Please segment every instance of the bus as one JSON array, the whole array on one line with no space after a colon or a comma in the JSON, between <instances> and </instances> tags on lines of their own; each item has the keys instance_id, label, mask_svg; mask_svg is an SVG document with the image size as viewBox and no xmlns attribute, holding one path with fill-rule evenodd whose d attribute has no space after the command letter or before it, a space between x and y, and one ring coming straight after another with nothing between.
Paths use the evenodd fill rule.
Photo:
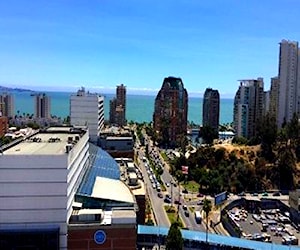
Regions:
<instances>
[{"instance_id":1,"label":"bus","mask_svg":"<svg viewBox=\"0 0 300 250\"><path fill-rule=\"evenodd\" d=\"M195 217L196 223L201 224L202 220L201 213L200 211L195 211Z\"/></svg>"}]
</instances>

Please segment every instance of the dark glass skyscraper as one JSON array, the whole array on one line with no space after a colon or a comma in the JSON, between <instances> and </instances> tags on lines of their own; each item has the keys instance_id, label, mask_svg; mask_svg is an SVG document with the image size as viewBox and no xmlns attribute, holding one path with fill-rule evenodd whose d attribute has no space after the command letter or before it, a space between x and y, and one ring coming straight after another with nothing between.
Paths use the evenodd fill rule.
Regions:
<instances>
[{"instance_id":1,"label":"dark glass skyscraper","mask_svg":"<svg viewBox=\"0 0 300 250\"><path fill-rule=\"evenodd\" d=\"M155 102L154 112L153 116L154 128L158 135L158 139L164 144L172 147L177 145L182 136L185 136L187 132L187 124L188 102L188 97L187 90L185 89L181 78L168 77L164 79L164 80L161 88L156 97Z\"/></svg>"},{"instance_id":2,"label":"dark glass skyscraper","mask_svg":"<svg viewBox=\"0 0 300 250\"><path fill-rule=\"evenodd\" d=\"M218 133L219 121L220 99L220 98L218 90L210 89L212 88L207 88L205 91L203 101L203 110L202 125L205 126L209 126L213 128Z\"/></svg>"}]
</instances>

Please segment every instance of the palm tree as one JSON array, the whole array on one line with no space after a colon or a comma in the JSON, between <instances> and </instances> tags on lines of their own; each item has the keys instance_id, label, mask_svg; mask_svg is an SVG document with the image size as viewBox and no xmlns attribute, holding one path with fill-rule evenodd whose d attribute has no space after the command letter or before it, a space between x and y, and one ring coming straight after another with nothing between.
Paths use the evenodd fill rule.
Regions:
<instances>
[{"instance_id":1,"label":"palm tree","mask_svg":"<svg viewBox=\"0 0 300 250\"><path fill-rule=\"evenodd\" d=\"M212 208L211 201L207 199L206 200L206 196L203 201L203 209L205 213L206 217L206 244L208 241L208 217L210 212Z\"/></svg>"}]
</instances>

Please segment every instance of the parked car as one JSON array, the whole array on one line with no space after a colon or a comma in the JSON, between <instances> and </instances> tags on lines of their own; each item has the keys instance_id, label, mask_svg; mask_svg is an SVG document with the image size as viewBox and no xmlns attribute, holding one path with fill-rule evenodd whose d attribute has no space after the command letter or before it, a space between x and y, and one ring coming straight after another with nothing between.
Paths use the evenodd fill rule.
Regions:
<instances>
[{"instance_id":1,"label":"parked car","mask_svg":"<svg viewBox=\"0 0 300 250\"><path fill-rule=\"evenodd\" d=\"M163 198L163 194L159 192L158 194L157 194L159 198Z\"/></svg>"}]
</instances>

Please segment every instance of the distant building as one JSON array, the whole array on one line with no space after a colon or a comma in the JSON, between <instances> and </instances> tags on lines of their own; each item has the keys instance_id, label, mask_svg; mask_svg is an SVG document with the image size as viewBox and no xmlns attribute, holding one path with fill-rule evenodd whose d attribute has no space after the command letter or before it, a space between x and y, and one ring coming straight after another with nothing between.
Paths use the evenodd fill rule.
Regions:
<instances>
[{"instance_id":1,"label":"distant building","mask_svg":"<svg viewBox=\"0 0 300 250\"><path fill-rule=\"evenodd\" d=\"M153 118L154 125L154 129L162 140L162 143L169 146L176 146L181 136L185 136L187 132L187 125L188 103L188 94L185 88L181 79L182 78L168 77L164 79L164 80L161 88L156 97Z\"/></svg>"},{"instance_id":2,"label":"distant building","mask_svg":"<svg viewBox=\"0 0 300 250\"><path fill-rule=\"evenodd\" d=\"M268 115L266 114L270 112L270 91L264 91L263 98L263 116Z\"/></svg>"},{"instance_id":3,"label":"distant building","mask_svg":"<svg viewBox=\"0 0 300 250\"><path fill-rule=\"evenodd\" d=\"M278 77L274 77L272 78L271 79L270 96L270 102L269 111L271 116L275 118L276 122L277 121L278 111L279 93L279 81Z\"/></svg>"},{"instance_id":4,"label":"distant building","mask_svg":"<svg viewBox=\"0 0 300 250\"><path fill-rule=\"evenodd\" d=\"M126 124L126 87L122 84L116 87L116 97L114 98L110 101L110 105L109 120L111 124L121 126L125 126Z\"/></svg>"},{"instance_id":5,"label":"distant building","mask_svg":"<svg viewBox=\"0 0 300 250\"><path fill-rule=\"evenodd\" d=\"M279 65L279 76L278 74L279 82L279 89L278 108L277 125L279 129L285 121L288 122L292 119L294 112L299 116L300 108L300 101L299 103L300 95L300 51L298 46L298 42L292 41L283 40L280 42Z\"/></svg>"},{"instance_id":6,"label":"distant building","mask_svg":"<svg viewBox=\"0 0 300 250\"><path fill-rule=\"evenodd\" d=\"M202 125L205 126L209 126L213 128L218 133L219 123L220 101L220 98L218 90L214 90L208 87L205 91L203 99L203 112Z\"/></svg>"},{"instance_id":7,"label":"distant building","mask_svg":"<svg viewBox=\"0 0 300 250\"><path fill-rule=\"evenodd\" d=\"M0 97L0 116L5 116L9 118L15 117L14 116L14 96L10 94L1 94Z\"/></svg>"},{"instance_id":8,"label":"distant building","mask_svg":"<svg viewBox=\"0 0 300 250\"><path fill-rule=\"evenodd\" d=\"M0 116L0 137L4 136L7 132L8 130L8 118L5 116Z\"/></svg>"},{"instance_id":9,"label":"distant building","mask_svg":"<svg viewBox=\"0 0 300 250\"><path fill-rule=\"evenodd\" d=\"M36 94L35 96L34 94L35 112L35 117L38 118L51 118L51 101L50 97L45 94Z\"/></svg>"},{"instance_id":10,"label":"distant building","mask_svg":"<svg viewBox=\"0 0 300 250\"><path fill-rule=\"evenodd\" d=\"M234 100L234 111L233 113L234 117L233 119L236 136L241 137L241 136L250 139L256 135L256 126L258 121L262 118L263 110L264 102L263 104L264 92L264 87L263 78L259 78L256 80L253 79L249 80L240 80L240 85L238 90L236 93Z\"/></svg>"},{"instance_id":11,"label":"distant building","mask_svg":"<svg viewBox=\"0 0 300 250\"><path fill-rule=\"evenodd\" d=\"M95 143L97 143L101 130L104 126L104 97L99 95L100 94L86 92L83 87L77 91L77 94L72 94L70 98L70 123L75 126L87 126L89 130L90 140Z\"/></svg>"},{"instance_id":12,"label":"distant building","mask_svg":"<svg viewBox=\"0 0 300 250\"><path fill-rule=\"evenodd\" d=\"M116 127L112 127L102 130L99 140L98 144L101 148L105 150L111 155L115 158L122 157L130 158L134 159L134 148L133 150L134 142L133 137L131 132L129 129Z\"/></svg>"}]
</instances>

